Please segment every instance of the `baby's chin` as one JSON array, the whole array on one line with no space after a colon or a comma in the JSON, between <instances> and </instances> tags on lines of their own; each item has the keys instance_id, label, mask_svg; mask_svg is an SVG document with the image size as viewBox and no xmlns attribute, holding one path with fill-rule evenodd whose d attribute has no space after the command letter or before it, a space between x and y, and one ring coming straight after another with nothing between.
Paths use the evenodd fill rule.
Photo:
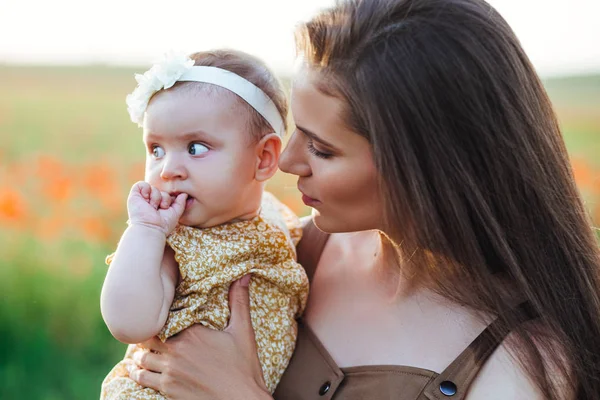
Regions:
<instances>
[{"instance_id":1,"label":"baby's chin","mask_svg":"<svg viewBox=\"0 0 600 400\"><path fill-rule=\"evenodd\" d=\"M212 216L208 217L200 218L197 217L195 218L184 213L180 219L179 224L184 226L191 227L199 229L206 229L225 224L225 223L230 222L222 218Z\"/></svg>"},{"instance_id":2,"label":"baby's chin","mask_svg":"<svg viewBox=\"0 0 600 400\"><path fill-rule=\"evenodd\" d=\"M225 224L239 222L243 220L249 220L255 217L255 214L249 215L244 215L240 217L233 217L230 215L199 215L197 214L199 210L195 208L196 215L193 215L192 212L185 212L179 220L179 224L185 226L201 229L206 229Z\"/></svg>"}]
</instances>

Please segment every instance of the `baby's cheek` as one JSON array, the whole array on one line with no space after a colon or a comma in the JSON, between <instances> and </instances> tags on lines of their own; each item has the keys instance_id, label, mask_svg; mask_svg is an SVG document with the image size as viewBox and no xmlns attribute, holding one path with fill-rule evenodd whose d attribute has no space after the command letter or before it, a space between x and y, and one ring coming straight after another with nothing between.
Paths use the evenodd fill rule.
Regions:
<instances>
[{"instance_id":1,"label":"baby's cheek","mask_svg":"<svg viewBox=\"0 0 600 400\"><path fill-rule=\"evenodd\" d=\"M240 179L240 176L234 176L223 174L218 181L212 181L209 190L206 191L211 193L210 194L214 208L221 210L230 210L233 205L238 203L240 197L244 197L248 186L248 184L245 179Z\"/></svg>"},{"instance_id":2,"label":"baby's cheek","mask_svg":"<svg viewBox=\"0 0 600 400\"><path fill-rule=\"evenodd\" d=\"M154 182L158 179L160 174L160 170L156 163L154 163L151 159L147 157L146 159L144 173L144 180L152 184Z\"/></svg>"},{"instance_id":3,"label":"baby's cheek","mask_svg":"<svg viewBox=\"0 0 600 400\"><path fill-rule=\"evenodd\" d=\"M159 181L159 173L157 173L151 168L146 168L145 171L144 176L144 180L154 186L156 186L157 182L158 179Z\"/></svg>"}]
</instances>

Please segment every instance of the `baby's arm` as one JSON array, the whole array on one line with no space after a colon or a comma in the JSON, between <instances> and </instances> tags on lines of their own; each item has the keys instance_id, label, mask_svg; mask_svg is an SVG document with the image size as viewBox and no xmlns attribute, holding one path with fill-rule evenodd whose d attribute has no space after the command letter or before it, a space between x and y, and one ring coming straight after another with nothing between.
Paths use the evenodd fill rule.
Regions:
<instances>
[{"instance_id":1,"label":"baby's arm","mask_svg":"<svg viewBox=\"0 0 600 400\"><path fill-rule=\"evenodd\" d=\"M128 200L130 223L122 237L104 282L101 298L101 309L103 317L109 329L115 338L126 343L138 343L146 340L159 333L167 318L178 277L178 268L171 249L165 247L167 235L173 230L185 207L185 195L180 195L174 202L167 193L163 193L141 181L133 187Z\"/></svg>"},{"instance_id":2,"label":"baby's arm","mask_svg":"<svg viewBox=\"0 0 600 400\"><path fill-rule=\"evenodd\" d=\"M140 343L156 335L165 323L172 300L177 279L177 265L171 252L165 251L166 236L160 231L141 225L131 225L124 233L108 272L102 289L101 302L102 315L109 329L115 338L125 343Z\"/></svg>"}]
</instances>

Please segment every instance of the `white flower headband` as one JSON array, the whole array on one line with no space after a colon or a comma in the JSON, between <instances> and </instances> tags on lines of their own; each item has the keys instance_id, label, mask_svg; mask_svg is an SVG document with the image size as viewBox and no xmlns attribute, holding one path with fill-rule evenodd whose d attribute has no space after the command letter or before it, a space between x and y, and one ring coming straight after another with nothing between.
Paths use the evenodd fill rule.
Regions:
<instances>
[{"instance_id":1,"label":"white flower headband","mask_svg":"<svg viewBox=\"0 0 600 400\"><path fill-rule=\"evenodd\" d=\"M135 90L127 96L126 101L129 113L132 121L142 126L145 111L152 96L160 90L170 88L178 81L192 81L213 84L225 88L239 96L258 112L271 126L279 136L283 138L285 124L273 101L259 88L247 80L236 74L220 68L204 66L194 66L194 61L187 56L170 53L166 55L163 61L154 65L142 75L136 73L135 78L138 84Z\"/></svg>"}]
</instances>

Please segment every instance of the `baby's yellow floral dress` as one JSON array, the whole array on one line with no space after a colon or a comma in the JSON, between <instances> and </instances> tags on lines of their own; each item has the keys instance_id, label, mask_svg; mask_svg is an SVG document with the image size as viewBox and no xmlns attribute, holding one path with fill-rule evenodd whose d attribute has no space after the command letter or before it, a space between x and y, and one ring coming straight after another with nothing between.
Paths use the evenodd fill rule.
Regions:
<instances>
[{"instance_id":1,"label":"baby's yellow floral dress","mask_svg":"<svg viewBox=\"0 0 600 400\"><path fill-rule=\"evenodd\" d=\"M228 292L230 284L250 272L251 278L249 286L251 315L260 360L266 385L273 392L290 360L294 349L297 332L296 320L305 308L309 286L305 271L296 261L295 246L301 238L302 231L299 219L270 193L264 192L261 210L258 216L250 220L229 223L205 229L178 226L166 241L174 250L181 277L167 321L158 336L163 341L196 323L222 331L227 325L229 318ZM115 366L104 380L102 386L101 399L166 399L163 395L152 389L140 386L129 377L128 366L133 365L132 356L134 352L141 349L138 345L129 345L123 360Z\"/></svg>"}]
</instances>

